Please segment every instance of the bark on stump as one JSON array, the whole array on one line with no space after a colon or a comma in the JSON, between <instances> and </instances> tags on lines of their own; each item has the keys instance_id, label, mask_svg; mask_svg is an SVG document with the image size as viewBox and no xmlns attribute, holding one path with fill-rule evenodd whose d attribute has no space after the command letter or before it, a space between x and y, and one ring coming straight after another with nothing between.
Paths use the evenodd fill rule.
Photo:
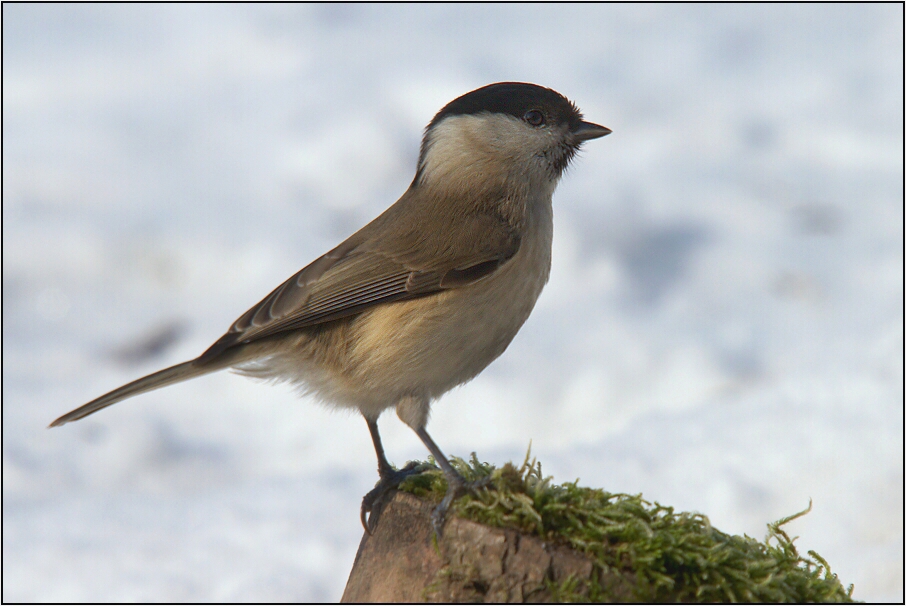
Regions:
<instances>
[{"instance_id":1,"label":"bark on stump","mask_svg":"<svg viewBox=\"0 0 906 606\"><path fill-rule=\"evenodd\" d=\"M590 558L567 547L545 543L536 537L522 534L514 530L494 528L448 515L442 536L434 546L431 516L434 504L397 491L378 512L374 534L363 537L341 602L550 602L556 597L550 590L550 583L561 583L571 577L577 580L580 588L597 573ZM597 581L605 589L609 601L632 601L632 590L627 579L620 577L602 578L598 576Z\"/></svg>"}]
</instances>

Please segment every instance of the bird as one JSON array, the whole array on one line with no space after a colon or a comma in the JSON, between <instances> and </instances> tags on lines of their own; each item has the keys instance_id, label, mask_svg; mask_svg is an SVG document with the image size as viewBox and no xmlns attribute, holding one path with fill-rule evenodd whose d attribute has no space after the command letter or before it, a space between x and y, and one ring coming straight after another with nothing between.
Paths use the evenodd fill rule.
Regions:
<instances>
[{"instance_id":1,"label":"bird","mask_svg":"<svg viewBox=\"0 0 906 606\"><path fill-rule=\"evenodd\" d=\"M161 370L119 387L55 419L50 428L76 421L127 398L227 368L252 377L286 382L334 407L357 409L366 421L377 457L379 481L363 498L359 516L367 533L372 532L378 504L406 478L425 469L413 462L398 470L387 461L377 424L379 415L390 407L419 437L447 479L447 492L431 516L439 535L450 503L470 488L426 430L431 404L445 392L474 378L504 352L530 314L550 275L553 228L552 197L558 182L584 142L610 134L612 129L587 121L574 103L550 88L523 82L499 82L475 89L447 103L424 129L414 179L398 201L346 240L293 275L236 320L224 334L197 358Z\"/></svg>"}]
</instances>

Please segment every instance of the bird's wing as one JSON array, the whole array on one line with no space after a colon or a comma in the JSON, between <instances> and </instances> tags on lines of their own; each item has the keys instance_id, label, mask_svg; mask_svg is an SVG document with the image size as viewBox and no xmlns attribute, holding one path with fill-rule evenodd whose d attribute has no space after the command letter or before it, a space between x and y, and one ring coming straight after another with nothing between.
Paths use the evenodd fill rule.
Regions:
<instances>
[{"instance_id":1,"label":"bird's wing","mask_svg":"<svg viewBox=\"0 0 906 606\"><path fill-rule=\"evenodd\" d=\"M199 358L199 362L208 362L234 345L251 342L285 332L353 315L382 304L423 296L443 290L466 286L493 273L516 253L519 247L519 238L508 223L493 215L477 214L471 218L450 217L448 229L434 229L429 233L421 233L418 221L398 222L398 213L392 208L334 249L316 260L286 281L239 318L226 333ZM414 226L397 230L393 226L402 224Z\"/></svg>"}]
</instances>

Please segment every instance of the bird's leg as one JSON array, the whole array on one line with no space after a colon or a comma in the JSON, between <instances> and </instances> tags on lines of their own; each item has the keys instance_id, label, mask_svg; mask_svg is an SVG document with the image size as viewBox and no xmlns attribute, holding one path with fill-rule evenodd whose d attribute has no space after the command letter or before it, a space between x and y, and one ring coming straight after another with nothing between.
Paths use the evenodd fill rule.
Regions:
<instances>
[{"instance_id":1,"label":"bird's leg","mask_svg":"<svg viewBox=\"0 0 906 606\"><path fill-rule=\"evenodd\" d=\"M446 514L450 506L454 500L468 491L473 491L486 485L487 479L479 480L475 482L467 482L454 468L427 432L424 426L413 429L431 453L443 472L447 480L448 486L446 493L441 503L437 505L432 514L432 521L436 535L441 536Z\"/></svg>"},{"instance_id":2,"label":"bird's leg","mask_svg":"<svg viewBox=\"0 0 906 606\"><path fill-rule=\"evenodd\" d=\"M371 535L373 528L374 516L370 514L390 490L395 488L404 480L411 475L420 473L423 469L415 462L410 462L402 470L397 470L387 461L379 434L376 420L365 417L372 438L378 461L378 470L380 478L373 489L363 497L360 514L362 525L367 533Z\"/></svg>"}]
</instances>

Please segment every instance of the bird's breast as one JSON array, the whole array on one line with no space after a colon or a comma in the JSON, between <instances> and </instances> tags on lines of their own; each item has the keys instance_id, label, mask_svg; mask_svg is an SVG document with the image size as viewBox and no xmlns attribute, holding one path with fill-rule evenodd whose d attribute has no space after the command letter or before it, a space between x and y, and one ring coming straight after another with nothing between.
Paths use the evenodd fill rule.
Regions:
<instances>
[{"instance_id":1,"label":"bird's breast","mask_svg":"<svg viewBox=\"0 0 906 606\"><path fill-rule=\"evenodd\" d=\"M371 394L390 399L402 395L415 393L435 397L475 376L504 351L530 314L549 276L551 260L552 212L549 199L530 208L518 252L494 273L468 286L444 291L425 297L382 306L364 313L356 319L354 344L349 352L353 382L372 386Z\"/></svg>"}]
</instances>

